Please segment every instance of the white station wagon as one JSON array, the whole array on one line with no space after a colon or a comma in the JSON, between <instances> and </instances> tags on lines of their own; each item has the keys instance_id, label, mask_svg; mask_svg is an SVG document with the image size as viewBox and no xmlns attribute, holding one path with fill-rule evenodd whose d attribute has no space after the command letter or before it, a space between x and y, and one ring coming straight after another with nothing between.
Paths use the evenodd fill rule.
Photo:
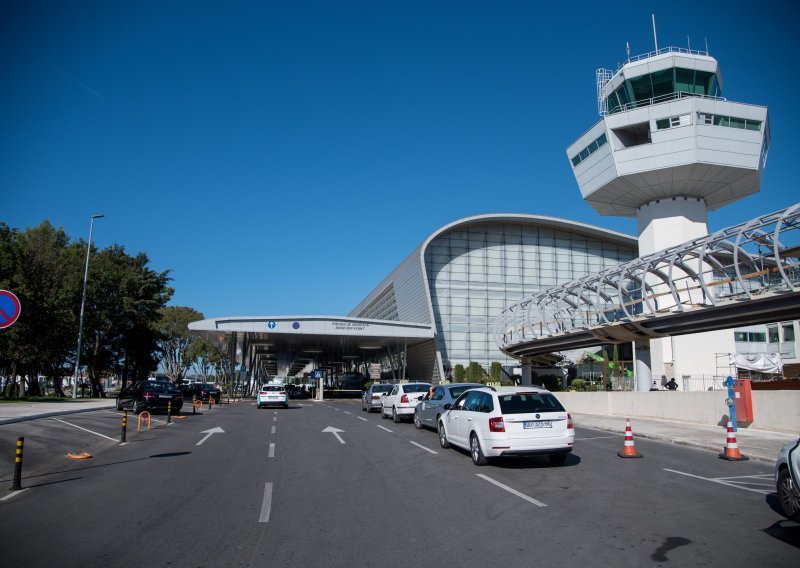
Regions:
<instances>
[{"instance_id":1,"label":"white station wagon","mask_svg":"<svg viewBox=\"0 0 800 568\"><path fill-rule=\"evenodd\" d=\"M393 386L391 391L383 397L381 407L381 417L385 419L390 415L396 424L404 417L413 417L417 403L430 391L431 383L412 382L414 383L400 383Z\"/></svg>"},{"instance_id":2,"label":"white station wagon","mask_svg":"<svg viewBox=\"0 0 800 568\"><path fill-rule=\"evenodd\" d=\"M537 387L521 386L517 387L485 387L464 392L440 417L438 430L441 448L446 448L452 445L469 450L474 465L485 465L488 458L501 456L548 455L553 464L563 463L575 444L574 427L571 417L551 392Z\"/></svg>"}]
</instances>

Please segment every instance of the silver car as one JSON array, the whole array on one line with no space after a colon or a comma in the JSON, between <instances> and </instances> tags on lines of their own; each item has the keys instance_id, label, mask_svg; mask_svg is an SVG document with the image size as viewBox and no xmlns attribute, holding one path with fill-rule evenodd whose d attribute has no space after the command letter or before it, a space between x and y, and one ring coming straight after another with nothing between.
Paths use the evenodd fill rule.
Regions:
<instances>
[{"instance_id":1,"label":"silver car","mask_svg":"<svg viewBox=\"0 0 800 568\"><path fill-rule=\"evenodd\" d=\"M781 511L788 519L800 522L800 439L785 445L780 452L776 464L775 476L778 499Z\"/></svg>"},{"instance_id":2,"label":"silver car","mask_svg":"<svg viewBox=\"0 0 800 568\"><path fill-rule=\"evenodd\" d=\"M374 383L362 394L362 410L364 411L371 412L379 410L382 405L382 397L392 389L393 385L391 384L386 384Z\"/></svg>"},{"instance_id":3,"label":"silver car","mask_svg":"<svg viewBox=\"0 0 800 568\"><path fill-rule=\"evenodd\" d=\"M445 411L444 405L451 404L466 390L483 387L484 385L476 383L454 383L452 384L441 384L436 386L433 390L432 396L424 399L416 406L413 419L415 427L419 429L426 427L436 430L440 415Z\"/></svg>"}]
</instances>

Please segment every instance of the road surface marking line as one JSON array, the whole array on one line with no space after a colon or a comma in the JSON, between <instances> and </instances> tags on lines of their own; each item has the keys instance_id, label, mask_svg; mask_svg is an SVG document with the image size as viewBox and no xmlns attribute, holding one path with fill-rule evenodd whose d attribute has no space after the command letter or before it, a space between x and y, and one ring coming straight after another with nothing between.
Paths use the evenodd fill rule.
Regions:
<instances>
[{"instance_id":1,"label":"road surface marking line","mask_svg":"<svg viewBox=\"0 0 800 568\"><path fill-rule=\"evenodd\" d=\"M275 454L275 443L270 443L269 445L268 456L269 458L273 458Z\"/></svg>"},{"instance_id":2,"label":"road surface marking line","mask_svg":"<svg viewBox=\"0 0 800 568\"><path fill-rule=\"evenodd\" d=\"M27 490L29 488L24 488L19 490L10 493L4 497L0 499L0 501L5 501Z\"/></svg>"},{"instance_id":3,"label":"road surface marking line","mask_svg":"<svg viewBox=\"0 0 800 568\"><path fill-rule=\"evenodd\" d=\"M711 482L716 483L734 488L766 495L775 492L772 490L762 490L743 487L737 484L722 480L719 479L709 478L665 468L664 471L666 471Z\"/></svg>"},{"instance_id":4,"label":"road surface marking line","mask_svg":"<svg viewBox=\"0 0 800 568\"><path fill-rule=\"evenodd\" d=\"M437 452L426 447L420 444L413 441L410 441L411 444L416 446L432 454L437 454Z\"/></svg>"},{"instance_id":5,"label":"road surface marking line","mask_svg":"<svg viewBox=\"0 0 800 568\"><path fill-rule=\"evenodd\" d=\"M344 413L349 415L353 414L351 412L347 411L346 411Z\"/></svg>"},{"instance_id":6,"label":"road surface marking line","mask_svg":"<svg viewBox=\"0 0 800 568\"><path fill-rule=\"evenodd\" d=\"M542 507L546 507L547 505L520 492L493 479L483 474L475 474L479 477L523 499L537 506Z\"/></svg>"},{"instance_id":7,"label":"road surface marking line","mask_svg":"<svg viewBox=\"0 0 800 568\"><path fill-rule=\"evenodd\" d=\"M271 434L275 434L276 432L276 426L273 425L271 429Z\"/></svg>"},{"instance_id":8,"label":"road surface marking line","mask_svg":"<svg viewBox=\"0 0 800 568\"><path fill-rule=\"evenodd\" d=\"M393 431L381 425L377 425L377 427L382 429L388 432L393 433Z\"/></svg>"},{"instance_id":9,"label":"road surface marking line","mask_svg":"<svg viewBox=\"0 0 800 568\"><path fill-rule=\"evenodd\" d=\"M273 417L273 422L276 422L277 420L277 416Z\"/></svg>"},{"instance_id":10,"label":"road surface marking line","mask_svg":"<svg viewBox=\"0 0 800 568\"><path fill-rule=\"evenodd\" d=\"M357 417L363 421L368 421L367 419L362 417Z\"/></svg>"},{"instance_id":11,"label":"road surface marking line","mask_svg":"<svg viewBox=\"0 0 800 568\"><path fill-rule=\"evenodd\" d=\"M592 440L603 439L618 438L618 436L604 436L602 437L589 437L591 438L575 437L576 441L578 440L583 441Z\"/></svg>"},{"instance_id":12,"label":"road surface marking line","mask_svg":"<svg viewBox=\"0 0 800 568\"><path fill-rule=\"evenodd\" d=\"M271 509L272 493L272 483L265 483L264 497L263 498L261 511L259 519L259 522L264 523L269 522L270 513Z\"/></svg>"},{"instance_id":13,"label":"road surface marking line","mask_svg":"<svg viewBox=\"0 0 800 568\"><path fill-rule=\"evenodd\" d=\"M68 422L57 418L52 418L55 420L71 426L101 437L112 441L117 442L118 440L91 430L85 428Z\"/></svg>"}]
</instances>

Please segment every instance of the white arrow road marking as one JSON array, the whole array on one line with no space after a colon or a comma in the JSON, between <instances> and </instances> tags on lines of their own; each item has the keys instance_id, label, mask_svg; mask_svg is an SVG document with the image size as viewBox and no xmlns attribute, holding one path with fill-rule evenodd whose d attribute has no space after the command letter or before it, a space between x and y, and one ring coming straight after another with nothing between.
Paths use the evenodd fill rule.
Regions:
<instances>
[{"instance_id":1,"label":"white arrow road marking","mask_svg":"<svg viewBox=\"0 0 800 568\"><path fill-rule=\"evenodd\" d=\"M207 435L201 439L196 445L200 445L204 443L208 438L214 434L225 433L221 427L215 427L215 428L199 432Z\"/></svg>"},{"instance_id":2,"label":"white arrow road marking","mask_svg":"<svg viewBox=\"0 0 800 568\"><path fill-rule=\"evenodd\" d=\"M269 520L271 507L272 493L272 488L273 484L268 481L265 485L264 496L260 515L259 522L263 523L267 523Z\"/></svg>"},{"instance_id":3,"label":"white arrow road marking","mask_svg":"<svg viewBox=\"0 0 800 568\"><path fill-rule=\"evenodd\" d=\"M332 427L328 427L321 432L326 433L330 432L334 434L341 444L345 444L346 443L339 434L340 433L344 432L345 431Z\"/></svg>"}]
</instances>

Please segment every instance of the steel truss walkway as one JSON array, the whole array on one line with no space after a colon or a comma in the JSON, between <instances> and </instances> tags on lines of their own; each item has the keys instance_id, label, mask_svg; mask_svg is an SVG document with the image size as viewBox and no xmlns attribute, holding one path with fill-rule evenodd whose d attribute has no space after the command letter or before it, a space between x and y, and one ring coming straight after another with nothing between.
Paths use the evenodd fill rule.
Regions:
<instances>
[{"instance_id":1,"label":"steel truss walkway","mask_svg":"<svg viewBox=\"0 0 800 568\"><path fill-rule=\"evenodd\" d=\"M511 356L520 358L608 343L617 343L800 318L800 203L790 207L647 256L641 257L595 274L540 292L504 309L495 321L494 338L501 350Z\"/></svg>"}]
</instances>

